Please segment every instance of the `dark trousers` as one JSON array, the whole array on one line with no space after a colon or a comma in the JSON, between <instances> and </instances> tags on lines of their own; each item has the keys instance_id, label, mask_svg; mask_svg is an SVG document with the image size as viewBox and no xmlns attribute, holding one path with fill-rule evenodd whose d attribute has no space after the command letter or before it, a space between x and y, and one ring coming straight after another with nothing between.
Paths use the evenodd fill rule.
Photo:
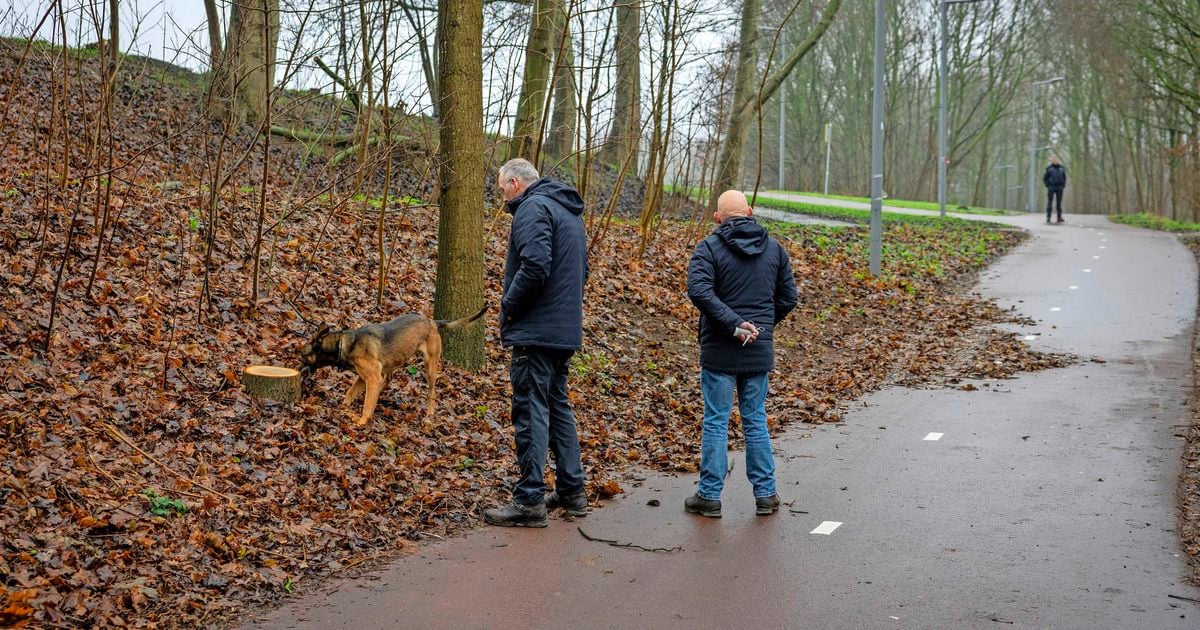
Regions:
<instances>
[{"instance_id":1,"label":"dark trousers","mask_svg":"<svg viewBox=\"0 0 1200 630\"><path fill-rule=\"evenodd\" d=\"M574 351L525 346L513 348L510 369L510 378L513 390L511 415L514 427L517 456L521 477L513 491L513 501L526 505L536 505L542 503L546 489L544 474L548 449L554 453L556 486L560 496L574 494L584 490L584 481L576 423L568 400L567 385L569 361Z\"/></svg>"},{"instance_id":2,"label":"dark trousers","mask_svg":"<svg viewBox=\"0 0 1200 630\"><path fill-rule=\"evenodd\" d=\"M1057 211L1057 218L1062 219L1062 203L1063 189L1048 189L1047 194L1047 201L1046 212L1048 221L1051 217L1052 209L1056 201Z\"/></svg>"}]
</instances>

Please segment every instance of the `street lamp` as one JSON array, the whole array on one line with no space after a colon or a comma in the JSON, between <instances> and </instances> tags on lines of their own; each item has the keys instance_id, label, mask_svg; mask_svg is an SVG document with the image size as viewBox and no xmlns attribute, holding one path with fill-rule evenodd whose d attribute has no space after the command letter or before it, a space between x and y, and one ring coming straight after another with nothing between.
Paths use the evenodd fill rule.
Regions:
<instances>
[{"instance_id":1,"label":"street lamp","mask_svg":"<svg viewBox=\"0 0 1200 630\"><path fill-rule=\"evenodd\" d=\"M1039 149L1035 146L1037 135L1036 100L1036 90L1039 85L1046 85L1065 80L1065 76L1059 76L1050 79L1032 82L1031 87L1030 118L1029 163L1027 190L1028 195L1027 212L1035 212L1035 198L1036 154Z\"/></svg>"},{"instance_id":2,"label":"street lamp","mask_svg":"<svg viewBox=\"0 0 1200 630\"><path fill-rule=\"evenodd\" d=\"M1007 165L997 166L996 169L1002 171L1002 182L1001 191L1002 197L1000 205L1001 209L1008 210L1008 205L1007 201L1008 197L1008 171L1016 168L1016 164L1009 164Z\"/></svg>"},{"instance_id":3,"label":"street lamp","mask_svg":"<svg viewBox=\"0 0 1200 630\"><path fill-rule=\"evenodd\" d=\"M786 76L780 84L779 91L780 114L779 112L778 160L777 179L778 190L784 190L784 161L785 139L785 114L786 92ZM778 27L758 26L759 32L781 33L782 25Z\"/></svg>"},{"instance_id":4,"label":"street lamp","mask_svg":"<svg viewBox=\"0 0 1200 630\"><path fill-rule=\"evenodd\" d=\"M946 203L948 150L947 145L945 115L947 104L947 28L947 20L948 6L952 4L962 4L978 2L982 0L940 0L939 5L939 53L940 57L939 68L939 151L938 174L938 196L940 215L943 219L946 215Z\"/></svg>"},{"instance_id":5,"label":"street lamp","mask_svg":"<svg viewBox=\"0 0 1200 630\"><path fill-rule=\"evenodd\" d=\"M885 17L885 0L876 0L875 13L873 87L871 142L871 198L869 264L870 275L877 278L881 272L883 180L883 163L884 85L884 55L886 22Z\"/></svg>"}]
</instances>

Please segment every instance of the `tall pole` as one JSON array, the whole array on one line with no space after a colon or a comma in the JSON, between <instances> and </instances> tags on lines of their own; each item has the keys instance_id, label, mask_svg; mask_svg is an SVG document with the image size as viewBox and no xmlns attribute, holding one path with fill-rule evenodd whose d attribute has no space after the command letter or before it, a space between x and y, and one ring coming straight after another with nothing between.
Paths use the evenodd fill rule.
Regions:
<instances>
[{"instance_id":1,"label":"tall pole","mask_svg":"<svg viewBox=\"0 0 1200 630\"><path fill-rule=\"evenodd\" d=\"M947 53L947 20L948 4L962 4L976 2L981 0L939 0L939 106L938 129L939 136L938 185L938 199L940 216L944 218L946 214L948 150L946 124L947 94L947 70L948 66Z\"/></svg>"},{"instance_id":2,"label":"tall pole","mask_svg":"<svg viewBox=\"0 0 1200 630\"><path fill-rule=\"evenodd\" d=\"M1040 85L1045 85L1065 80L1064 76L1060 76L1045 80L1032 82L1031 87L1030 118L1029 161L1028 181L1026 186L1028 195L1027 212L1035 212L1037 190L1035 182L1036 172L1036 154L1038 149L1036 145L1037 131L1036 88Z\"/></svg>"},{"instance_id":3,"label":"tall pole","mask_svg":"<svg viewBox=\"0 0 1200 630\"><path fill-rule=\"evenodd\" d=\"M946 214L946 186L947 154L946 125L947 89L946 85L947 63L947 16L948 6L946 0L941 0L939 4L939 99L938 132L939 136L938 189L939 215L944 218Z\"/></svg>"},{"instance_id":4,"label":"tall pole","mask_svg":"<svg viewBox=\"0 0 1200 630\"><path fill-rule=\"evenodd\" d=\"M881 272L883 172L884 49L885 39L885 0L876 0L874 70L871 145L872 143L871 172L871 205L870 230L869 270L872 276L879 276Z\"/></svg>"},{"instance_id":5,"label":"tall pole","mask_svg":"<svg viewBox=\"0 0 1200 630\"><path fill-rule=\"evenodd\" d=\"M778 186L779 190L785 190L784 183L784 167L785 145L785 114L786 92L786 80L780 86L779 92L780 98L780 104L779 145L778 179Z\"/></svg>"},{"instance_id":6,"label":"tall pole","mask_svg":"<svg viewBox=\"0 0 1200 630\"><path fill-rule=\"evenodd\" d=\"M830 168L831 146L831 123L826 123L825 128L826 155L825 162L824 185L824 194L829 195Z\"/></svg>"},{"instance_id":7,"label":"tall pole","mask_svg":"<svg viewBox=\"0 0 1200 630\"><path fill-rule=\"evenodd\" d=\"M1030 213L1034 212L1035 206L1035 189L1034 185L1036 173L1035 173L1037 121L1036 102L1036 88L1040 82L1032 82L1031 87L1030 116L1030 135L1028 149L1029 153L1028 158L1027 205L1026 210Z\"/></svg>"}]
</instances>

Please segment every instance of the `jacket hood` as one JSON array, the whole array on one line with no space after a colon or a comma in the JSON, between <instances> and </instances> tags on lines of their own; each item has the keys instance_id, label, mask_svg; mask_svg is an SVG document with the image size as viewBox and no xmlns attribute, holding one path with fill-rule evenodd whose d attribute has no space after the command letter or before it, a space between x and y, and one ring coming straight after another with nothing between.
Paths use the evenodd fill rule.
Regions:
<instances>
[{"instance_id":1,"label":"jacket hood","mask_svg":"<svg viewBox=\"0 0 1200 630\"><path fill-rule=\"evenodd\" d=\"M734 217L725 220L718 226L714 232L728 247L741 257L754 257L762 254L765 249L768 239L768 232L751 217Z\"/></svg>"},{"instance_id":2,"label":"jacket hood","mask_svg":"<svg viewBox=\"0 0 1200 630\"><path fill-rule=\"evenodd\" d=\"M505 204L505 210L512 214L525 201L534 196L543 196L548 197L573 214L582 215L584 208L584 203L582 198L575 188L565 183L547 178L541 178L526 188L522 193Z\"/></svg>"}]
</instances>

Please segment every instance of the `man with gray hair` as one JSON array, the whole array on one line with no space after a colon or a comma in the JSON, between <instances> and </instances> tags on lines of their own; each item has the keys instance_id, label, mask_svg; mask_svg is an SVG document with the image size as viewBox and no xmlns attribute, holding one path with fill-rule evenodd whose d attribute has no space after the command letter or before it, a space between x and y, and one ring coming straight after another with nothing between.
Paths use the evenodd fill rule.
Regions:
<instances>
[{"instance_id":1,"label":"man with gray hair","mask_svg":"<svg viewBox=\"0 0 1200 630\"><path fill-rule=\"evenodd\" d=\"M539 176L535 166L520 157L507 162L499 169L497 185L508 211L513 217L505 266L500 329L502 345L511 348L510 378L513 392L511 413L521 478L513 490L512 502L505 507L483 511L488 524L515 527L546 527L548 508L562 507L573 516L586 516L587 500L577 431L567 392L568 360L582 346L582 298L588 275L586 234L582 220L583 199L572 186ZM555 491L546 495L544 472L548 448L555 455Z\"/></svg>"}]
</instances>

